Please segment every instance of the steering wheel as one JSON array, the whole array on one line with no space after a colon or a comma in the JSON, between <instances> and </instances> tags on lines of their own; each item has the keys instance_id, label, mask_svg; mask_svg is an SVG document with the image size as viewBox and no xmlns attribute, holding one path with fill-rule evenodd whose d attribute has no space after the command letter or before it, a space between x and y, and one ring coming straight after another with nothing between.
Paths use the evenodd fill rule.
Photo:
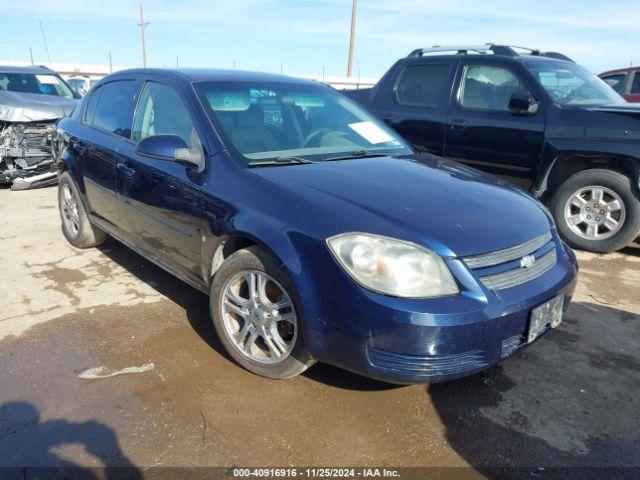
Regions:
<instances>
[{"instance_id":1,"label":"steering wheel","mask_svg":"<svg viewBox=\"0 0 640 480\"><path fill-rule=\"evenodd\" d=\"M322 135L331 131L329 128L325 127L320 127L311 132L304 140L303 143L303 148L305 148L309 146L309 144L316 140Z\"/></svg>"}]
</instances>

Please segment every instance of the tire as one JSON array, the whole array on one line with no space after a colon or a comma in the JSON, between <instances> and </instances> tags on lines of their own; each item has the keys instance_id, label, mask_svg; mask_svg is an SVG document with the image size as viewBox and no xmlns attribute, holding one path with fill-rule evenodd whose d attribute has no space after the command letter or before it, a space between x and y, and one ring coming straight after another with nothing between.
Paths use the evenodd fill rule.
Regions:
<instances>
[{"instance_id":1,"label":"tire","mask_svg":"<svg viewBox=\"0 0 640 480\"><path fill-rule=\"evenodd\" d=\"M76 184L69 172L65 170L59 178L58 195L59 209L63 233L68 242L75 247L84 249L99 246L106 240L107 235L104 231L93 225L90 222Z\"/></svg>"},{"instance_id":2,"label":"tire","mask_svg":"<svg viewBox=\"0 0 640 480\"><path fill-rule=\"evenodd\" d=\"M257 245L233 253L222 265L214 276L210 292L210 310L216 332L229 355L240 365L254 374L273 379L285 379L297 376L314 363L305 346L296 293L280 262ZM254 297L250 293L249 278L254 284ZM273 308L276 304L285 305L289 299L289 307ZM262 290L258 286L261 279L265 282Z\"/></svg>"},{"instance_id":3,"label":"tire","mask_svg":"<svg viewBox=\"0 0 640 480\"><path fill-rule=\"evenodd\" d=\"M604 253L619 250L633 241L638 235L640 228L640 208L639 199L629 177L616 171L601 169L590 169L574 174L557 188L551 201L551 209L560 235L572 247L593 252Z\"/></svg>"}]
</instances>

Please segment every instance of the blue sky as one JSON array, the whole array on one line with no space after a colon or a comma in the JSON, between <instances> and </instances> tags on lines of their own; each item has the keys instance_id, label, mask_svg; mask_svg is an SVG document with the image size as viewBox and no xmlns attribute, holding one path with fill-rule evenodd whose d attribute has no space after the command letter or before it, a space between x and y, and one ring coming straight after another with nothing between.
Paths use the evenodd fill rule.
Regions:
<instances>
[{"instance_id":1,"label":"blue sky","mask_svg":"<svg viewBox=\"0 0 640 480\"><path fill-rule=\"evenodd\" d=\"M640 11L637 0L491 0L434 1L426 0L359 0L359 6L354 73L364 76L380 76L399 57L418 47L445 44L507 43L563 52L594 71L640 64ZM279 72L282 63L285 73L320 74L324 66L327 75L345 75L352 0L182 0L145 0L145 19L151 23L146 31L149 66L174 66L178 55L181 66L232 67L235 60L237 68ZM136 66L141 64L137 1L124 0L0 0L0 60L29 60L29 46L33 48L35 62L45 63L46 57L37 19L42 19L53 62L90 63L108 64L108 51L112 52L114 64Z\"/></svg>"}]
</instances>

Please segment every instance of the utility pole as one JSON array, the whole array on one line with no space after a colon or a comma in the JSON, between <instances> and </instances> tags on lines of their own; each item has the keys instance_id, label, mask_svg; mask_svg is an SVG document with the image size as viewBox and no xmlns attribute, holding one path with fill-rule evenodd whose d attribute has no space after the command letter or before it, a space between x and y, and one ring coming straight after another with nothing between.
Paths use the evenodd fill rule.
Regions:
<instances>
[{"instance_id":1,"label":"utility pole","mask_svg":"<svg viewBox=\"0 0 640 480\"><path fill-rule=\"evenodd\" d=\"M49 65L51 65L51 61L50 57L47 43L41 20L38 20L45 48Z\"/></svg>"},{"instance_id":2,"label":"utility pole","mask_svg":"<svg viewBox=\"0 0 640 480\"><path fill-rule=\"evenodd\" d=\"M176 56L176 68L179 68L179 58L180 57Z\"/></svg>"},{"instance_id":3,"label":"utility pole","mask_svg":"<svg viewBox=\"0 0 640 480\"><path fill-rule=\"evenodd\" d=\"M110 73L113 73L112 56L112 54L110 50L109 53L109 67Z\"/></svg>"},{"instance_id":4,"label":"utility pole","mask_svg":"<svg viewBox=\"0 0 640 480\"><path fill-rule=\"evenodd\" d=\"M144 18L143 5L139 4L140 19L140 23L138 25L141 29L142 52L143 62L143 67L147 67L146 49L145 40L145 29L150 22L144 22Z\"/></svg>"},{"instance_id":5,"label":"utility pole","mask_svg":"<svg viewBox=\"0 0 640 480\"><path fill-rule=\"evenodd\" d=\"M32 49L30 46L29 49L30 55L31 65L34 65L33 54Z\"/></svg>"},{"instance_id":6,"label":"utility pole","mask_svg":"<svg viewBox=\"0 0 640 480\"><path fill-rule=\"evenodd\" d=\"M352 7L351 24L350 37L349 50L347 72L347 77L351 77L352 71L353 60L353 56L355 37L356 20L357 10L357 0L352 0Z\"/></svg>"}]
</instances>

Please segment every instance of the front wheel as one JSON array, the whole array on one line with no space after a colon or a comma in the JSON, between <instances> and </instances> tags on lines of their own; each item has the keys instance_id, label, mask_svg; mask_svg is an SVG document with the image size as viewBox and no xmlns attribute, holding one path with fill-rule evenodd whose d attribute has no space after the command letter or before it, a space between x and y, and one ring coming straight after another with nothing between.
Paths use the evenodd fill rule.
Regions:
<instances>
[{"instance_id":1,"label":"front wheel","mask_svg":"<svg viewBox=\"0 0 640 480\"><path fill-rule=\"evenodd\" d=\"M273 379L284 379L298 375L308 368L313 362L305 347L299 314L292 285L278 261L259 247L250 247L236 252L229 257L215 274L210 293L210 309L216 331L225 348L237 363L253 373Z\"/></svg>"},{"instance_id":2,"label":"front wheel","mask_svg":"<svg viewBox=\"0 0 640 480\"><path fill-rule=\"evenodd\" d=\"M614 171L602 169L591 169L576 173L567 179L556 191L552 199L551 208L560 234L572 247L593 252L605 253L617 250L627 245L637 237L640 226L640 204L629 177Z\"/></svg>"}]
</instances>

